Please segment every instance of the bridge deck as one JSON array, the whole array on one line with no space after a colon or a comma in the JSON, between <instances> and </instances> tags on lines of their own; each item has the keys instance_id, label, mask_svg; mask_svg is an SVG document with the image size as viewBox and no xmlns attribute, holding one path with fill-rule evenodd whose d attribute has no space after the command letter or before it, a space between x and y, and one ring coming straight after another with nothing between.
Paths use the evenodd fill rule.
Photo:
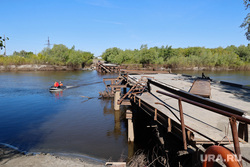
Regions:
<instances>
[{"instance_id":1,"label":"bridge deck","mask_svg":"<svg viewBox=\"0 0 250 167\"><path fill-rule=\"evenodd\" d=\"M226 142L233 143L229 121L229 118L196 106L183 102L182 101L184 116L184 123L188 126L209 137L218 142L222 141ZM222 85L217 83L211 82L211 100L215 101L246 111L247 114L250 115L250 90L237 88L227 85ZM177 100L158 93L155 91L158 90L165 91L153 85L151 87L151 92L146 92L141 95L137 95L138 98L149 104L177 123L180 123L173 114L173 113L179 117L179 109ZM189 77L185 77L181 75L169 74L156 74L154 75L147 75L147 77L153 77L157 82L173 86L177 88L188 92L190 89L195 78ZM245 142L241 142L242 148L242 152L247 159L250 159L250 144ZM194 140L198 143L205 143L209 141L202 136L194 132ZM143 75L129 75L129 82L134 83L140 79ZM154 103L159 102L167 104L171 110L171 111L159 104ZM248 128L249 132L250 135L250 128ZM223 137L228 136L225 138Z\"/></svg>"}]
</instances>

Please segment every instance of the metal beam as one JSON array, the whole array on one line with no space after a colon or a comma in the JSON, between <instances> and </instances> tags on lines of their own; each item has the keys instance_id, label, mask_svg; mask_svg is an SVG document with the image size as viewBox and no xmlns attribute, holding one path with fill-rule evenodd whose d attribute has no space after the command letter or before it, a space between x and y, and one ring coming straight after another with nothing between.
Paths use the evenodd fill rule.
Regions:
<instances>
[{"instance_id":1,"label":"metal beam","mask_svg":"<svg viewBox=\"0 0 250 167\"><path fill-rule=\"evenodd\" d=\"M213 101L209 99L204 98L196 95L194 95L188 92L184 91L180 89L165 85L164 83L164 85L149 78L148 81L149 83L158 87L169 92L184 98L194 101L198 102L205 105L212 106L215 108L226 111L230 113L231 113L242 116L243 114L244 116L245 111L229 106L218 102Z\"/></svg>"},{"instance_id":2,"label":"metal beam","mask_svg":"<svg viewBox=\"0 0 250 167\"><path fill-rule=\"evenodd\" d=\"M239 121L240 121L250 124L250 119L248 119L244 117L228 112L217 108L206 105L195 101L191 100L181 97L175 95L160 91L157 90L156 92L176 99L181 99L183 101L194 105L197 106L204 108L219 114L229 117L234 117Z\"/></svg>"}]
</instances>

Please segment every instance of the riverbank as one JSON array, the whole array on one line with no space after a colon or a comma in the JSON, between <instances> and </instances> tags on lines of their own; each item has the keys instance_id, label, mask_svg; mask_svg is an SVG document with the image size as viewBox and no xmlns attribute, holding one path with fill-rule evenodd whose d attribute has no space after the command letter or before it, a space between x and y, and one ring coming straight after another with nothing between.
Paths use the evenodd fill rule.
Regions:
<instances>
[{"instance_id":1,"label":"riverbank","mask_svg":"<svg viewBox=\"0 0 250 167\"><path fill-rule=\"evenodd\" d=\"M11 65L3 66L5 65L0 65L0 71L65 71L82 70L89 70L94 68L92 66L83 68L80 68L68 66L49 65L44 64L40 65L41 64L27 64L25 65Z\"/></svg>"},{"instance_id":2,"label":"riverbank","mask_svg":"<svg viewBox=\"0 0 250 167\"><path fill-rule=\"evenodd\" d=\"M1 65L0 67L0 71L65 71L80 70L75 68L65 66L51 65L43 65L33 64L35 65L31 64L26 64L28 65L9 65L5 66Z\"/></svg>"},{"instance_id":3,"label":"riverbank","mask_svg":"<svg viewBox=\"0 0 250 167\"><path fill-rule=\"evenodd\" d=\"M84 70L93 70L95 69L95 65L93 62L93 64L87 67L87 66L82 68L82 67L62 66L57 65L37 64L14 65L0 65L0 71L65 71ZM162 66L156 65L149 65L143 68L142 65L134 64L127 65L129 64L125 65L121 65L121 69L143 70L158 71L182 70L189 71L250 71L250 69L239 69L241 68L236 69L220 67L185 67L171 68L167 68Z\"/></svg>"},{"instance_id":4,"label":"riverbank","mask_svg":"<svg viewBox=\"0 0 250 167\"><path fill-rule=\"evenodd\" d=\"M78 158L74 158L69 156L55 155L42 153L38 154L25 154L14 149L3 145L0 145L0 166L5 167L14 167L12 166L19 167L25 167L29 166L36 167L59 167L57 166L63 167L67 167L71 166L78 167L87 166L92 167L92 166L99 167L104 166L104 163L98 161L93 159L83 158L84 157Z\"/></svg>"},{"instance_id":5,"label":"riverbank","mask_svg":"<svg viewBox=\"0 0 250 167\"><path fill-rule=\"evenodd\" d=\"M185 67L186 66L180 67L171 67L164 65L153 65L155 64L144 65L144 66L140 64L122 64L121 67L121 69L138 70L144 70L159 71L163 71L176 70L193 71L250 71L250 68L244 68L238 67L240 68L234 67L236 68L222 67L211 67L201 66Z\"/></svg>"}]
</instances>

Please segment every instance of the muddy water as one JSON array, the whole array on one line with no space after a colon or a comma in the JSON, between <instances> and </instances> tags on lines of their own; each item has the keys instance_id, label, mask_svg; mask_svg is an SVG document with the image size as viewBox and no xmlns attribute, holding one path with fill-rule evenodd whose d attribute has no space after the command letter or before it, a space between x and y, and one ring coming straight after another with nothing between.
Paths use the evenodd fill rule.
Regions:
<instances>
[{"instance_id":1,"label":"muddy water","mask_svg":"<svg viewBox=\"0 0 250 167\"><path fill-rule=\"evenodd\" d=\"M115 76L100 75L95 71L80 71L76 72L0 72L0 142L14 146L23 151L38 152L66 153L84 155L106 160L108 159L117 160L123 155L128 155L127 136L127 132L125 124L124 109L115 112L113 109L113 100L107 100L99 99L99 92L105 89L102 79L104 77L117 77ZM63 81L65 86L71 86L71 88L67 89L62 92L50 93L48 89L55 81Z\"/></svg>"}]
</instances>

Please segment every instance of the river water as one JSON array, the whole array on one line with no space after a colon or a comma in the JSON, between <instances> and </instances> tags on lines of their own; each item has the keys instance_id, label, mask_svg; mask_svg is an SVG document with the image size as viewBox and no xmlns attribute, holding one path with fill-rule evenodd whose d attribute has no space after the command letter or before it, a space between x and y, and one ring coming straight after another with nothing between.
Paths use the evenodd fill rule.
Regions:
<instances>
[{"instance_id":1,"label":"river water","mask_svg":"<svg viewBox=\"0 0 250 167\"><path fill-rule=\"evenodd\" d=\"M197 71L178 70L173 70L173 73L185 74L195 76L199 76L201 77L203 72L206 76L207 76L214 80L222 81L226 81L243 85L250 85L250 71L201 71L195 70Z\"/></svg>"},{"instance_id":2,"label":"river water","mask_svg":"<svg viewBox=\"0 0 250 167\"><path fill-rule=\"evenodd\" d=\"M125 107L119 111L113 111L113 99L99 99L99 92L105 90L105 86L101 80L105 77L116 77L116 75L101 75L94 71L75 71L69 72L57 71L55 72L0 72L0 142L14 146L23 151L34 152L68 153L71 154L84 155L104 160L117 160L128 155L127 132L127 128L125 116ZM205 72L205 74L216 80L225 80L246 85L250 83L250 72L238 72L212 73ZM63 81L65 86L72 86L72 88L56 93L50 93L48 89L55 81ZM181 71L183 73L195 75L201 75L200 72L196 72ZM180 73L180 70L175 72Z\"/></svg>"},{"instance_id":3,"label":"river water","mask_svg":"<svg viewBox=\"0 0 250 167\"><path fill-rule=\"evenodd\" d=\"M100 75L95 71L55 72L0 72L0 79L0 142L14 146L23 151L36 152L68 153L73 154L85 155L105 160L110 159L115 160L119 159L122 155L128 155L127 136L127 132L125 124L124 111L113 111L113 100L109 100L99 99L99 92L105 90L105 86L101 80L105 77L118 77L115 75ZM73 87L58 93L50 93L48 89L56 81L63 81L64 85ZM82 96L88 96L90 99Z\"/></svg>"}]
</instances>

